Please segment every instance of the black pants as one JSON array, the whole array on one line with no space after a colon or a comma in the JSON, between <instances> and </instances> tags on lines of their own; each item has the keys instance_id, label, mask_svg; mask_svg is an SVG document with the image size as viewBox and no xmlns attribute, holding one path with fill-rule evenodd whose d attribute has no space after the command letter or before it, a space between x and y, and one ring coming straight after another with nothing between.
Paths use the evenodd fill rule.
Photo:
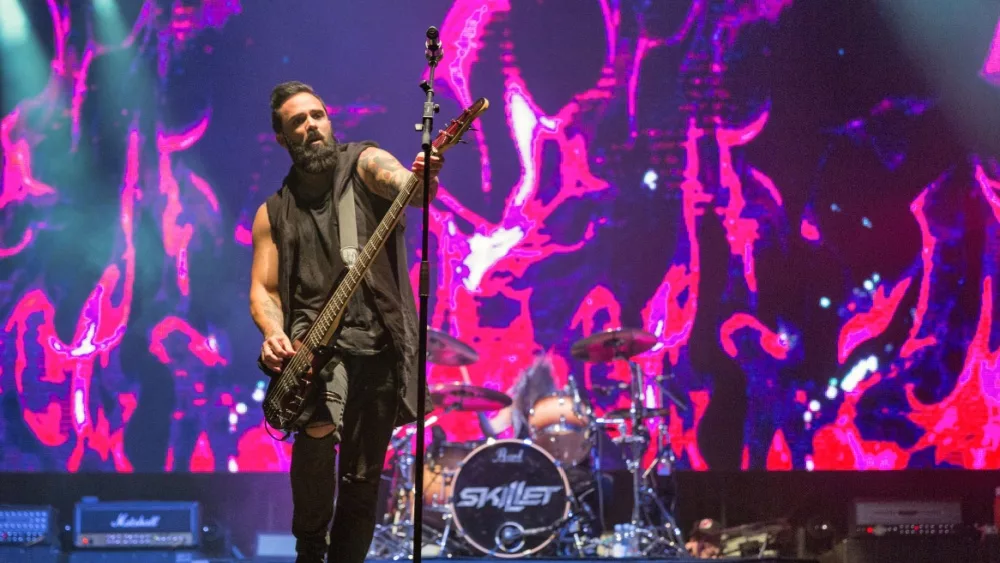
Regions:
<instances>
[{"instance_id":1,"label":"black pants","mask_svg":"<svg viewBox=\"0 0 1000 563\"><path fill-rule=\"evenodd\" d=\"M324 438L313 438L303 431L297 433L293 444L290 475L293 501L292 531L296 539L297 563L321 563L327 555L330 563L359 563L363 561L371 543L378 514L377 502L379 481L398 406L397 380L391 352L369 357L346 357L344 364L329 363L322 375L329 377L324 396L327 404L318 407L312 421L332 420L336 430ZM340 460L338 468L336 446L340 443ZM336 495L336 511L334 515L334 496Z\"/></svg>"}]
</instances>

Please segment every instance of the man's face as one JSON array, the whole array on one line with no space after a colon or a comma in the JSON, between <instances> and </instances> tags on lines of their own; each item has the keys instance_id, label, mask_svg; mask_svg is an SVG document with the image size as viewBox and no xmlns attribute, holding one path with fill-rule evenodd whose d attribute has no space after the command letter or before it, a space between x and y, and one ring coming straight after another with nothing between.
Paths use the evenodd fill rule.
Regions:
<instances>
[{"instance_id":1,"label":"man's face","mask_svg":"<svg viewBox=\"0 0 1000 563\"><path fill-rule=\"evenodd\" d=\"M278 110L282 120L282 133L277 136L278 143L287 149L295 165L305 171L313 174L329 171L336 164L335 156L336 142L333 137L331 125L324 105L314 96L306 91L290 97Z\"/></svg>"}]
</instances>

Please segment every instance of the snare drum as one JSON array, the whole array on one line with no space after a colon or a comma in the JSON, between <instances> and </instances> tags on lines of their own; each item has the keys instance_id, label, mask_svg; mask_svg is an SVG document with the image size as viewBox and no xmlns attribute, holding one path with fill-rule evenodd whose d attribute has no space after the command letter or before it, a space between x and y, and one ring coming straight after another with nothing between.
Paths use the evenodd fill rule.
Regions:
<instances>
[{"instance_id":1,"label":"snare drum","mask_svg":"<svg viewBox=\"0 0 1000 563\"><path fill-rule=\"evenodd\" d=\"M566 464L575 464L585 459L591 450L591 435L587 418L582 412L582 406L576 404L572 396L560 392L542 398L536 401L529 412L528 422L532 439L560 462Z\"/></svg>"},{"instance_id":2,"label":"snare drum","mask_svg":"<svg viewBox=\"0 0 1000 563\"><path fill-rule=\"evenodd\" d=\"M569 513L570 507L570 489L566 474L548 452L526 440L502 440L486 443L470 453L462 462L454 482L453 515L456 526L471 546L484 554L505 558L525 557L541 550L556 538Z\"/></svg>"}]
</instances>

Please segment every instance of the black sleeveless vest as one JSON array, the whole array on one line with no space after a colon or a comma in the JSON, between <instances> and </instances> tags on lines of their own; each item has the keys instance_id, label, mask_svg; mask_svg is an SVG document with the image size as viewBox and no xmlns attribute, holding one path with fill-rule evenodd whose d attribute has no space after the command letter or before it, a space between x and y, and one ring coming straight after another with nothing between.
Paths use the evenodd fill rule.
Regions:
<instances>
[{"instance_id":1,"label":"black sleeveless vest","mask_svg":"<svg viewBox=\"0 0 1000 563\"><path fill-rule=\"evenodd\" d=\"M278 249L279 294L285 319L285 330L292 338L293 320L312 319L318 311L292 311L296 296L303 297L298 273L302 265L299 261L319 251L325 253L337 271L326 272L324 276L330 285L322 300L306 299L308 303L322 305L344 266L339 255L339 234L336 222L316 232L315 217L336 216L336 203L349 183L354 188L359 246L364 246L392 203L367 190L356 170L358 157L367 147L378 147L373 141L338 144L338 159L332 187L332 200L322 205L329 205L328 215L316 209L318 202L308 202L296 197L288 183L294 182L294 173L290 171L281 189L267 199L266 206L273 239ZM404 235L405 216L371 266L370 276L356 294L337 344L345 347L347 353L369 353L367 348L391 345L397 356L396 367L400 382L401 403L396 422L398 426L414 421L416 412L416 389L417 319L414 295L409 279ZM304 231L310 244L320 240L334 248L299 250ZM323 283L311 278L309 284Z\"/></svg>"}]
</instances>

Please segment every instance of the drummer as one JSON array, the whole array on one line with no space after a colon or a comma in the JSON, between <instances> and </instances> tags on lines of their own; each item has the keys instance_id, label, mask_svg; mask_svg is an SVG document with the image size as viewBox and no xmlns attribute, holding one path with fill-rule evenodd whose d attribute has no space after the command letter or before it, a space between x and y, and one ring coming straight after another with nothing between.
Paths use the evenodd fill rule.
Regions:
<instances>
[{"instance_id":1,"label":"drummer","mask_svg":"<svg viewBox=\"0 0 1000 563\"><path fill-rule=\"evenodd\" d=\"M559 391L555 379L555 368L550 355L539 352L530 366L519 374L513 385L506 391L513 401L510 405L498 411L491 417L484 412L477 412L482 432L486 438L498 438L509 430L513 439L530 439L529 415L533 405L539 400ZM601 503L595 484L592 460L589 456L577 464L563 467L574 493L578 499L589 507L595 516L600 513L599 507ZM611 476L603 473L601 481L601 493L603 497L604 513L608 513L612 490ZM466 384L471 384L467 369L462 371ZM601 522L595 522L599 532Z\"/></svg>"},{"instance_id":2,"label":"drummer","mask_svg":"<svg viewBox=\"0 0 1000 563\"><path fill-rule=\"evenodd\" d=\"M510 428L513 439L527 439L530 435L528 417L531 407L540 399L556 392L557 388L554 378L554 365L547 354L538 353L532 365L520 373L512 386L508 389L507 394L512 400L512 404L498 411L491 419L485 412L478 412L480 427L485 437L497 438ZM471 384L467 370L462 370L465 383Z\"/></svg>"}]
</instances>

